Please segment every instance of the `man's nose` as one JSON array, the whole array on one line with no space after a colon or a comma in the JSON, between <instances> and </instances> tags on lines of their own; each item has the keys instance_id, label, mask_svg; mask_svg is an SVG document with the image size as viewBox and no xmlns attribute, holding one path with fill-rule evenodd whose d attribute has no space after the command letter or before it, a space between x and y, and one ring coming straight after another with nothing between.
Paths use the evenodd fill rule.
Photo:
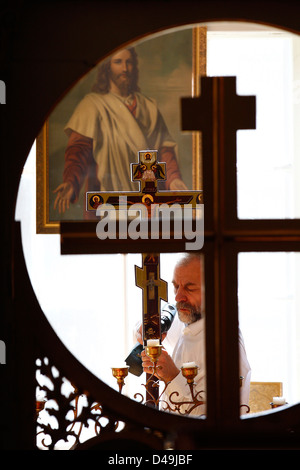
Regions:
<instances>
[{"instance_id":1,"label":"man's nose","mask_svg":"<svg viewBox=\"0 0 300 470\"><path fill-rule=\"evenodd\" d=\"M183 300L183 302L187 301L187 297L185 292L184 289L179 287L176 293L175 297L175 301L178 302L182 302Z\"/></svg>"}]
</instances>

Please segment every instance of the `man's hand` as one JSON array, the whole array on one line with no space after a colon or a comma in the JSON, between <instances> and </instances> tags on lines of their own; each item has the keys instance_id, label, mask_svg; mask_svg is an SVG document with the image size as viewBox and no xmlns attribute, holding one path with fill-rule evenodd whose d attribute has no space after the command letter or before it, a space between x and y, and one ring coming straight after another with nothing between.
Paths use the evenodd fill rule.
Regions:
<instances>
[{"instance_id":1,"label":"man's hand","mask_svg":"<svg viewBox=\"0 0 300 470\"><path fill-rule=\"evenodd\" d=\"M58 206L59 213L64 213L67 208L68 210L70 206L70 202L74 196L74 190L72 184L69 182L65 182L67 183L63 183L56 188L53 192L58 194L57 195L54 204L54 211Z\"/></svg>"},{"instance_id":2,"label":"man's hand","mask_svg":"<svg viewBox=\"0 0 300 470\"><path fill-rule=\"evenodd\" d=\"M142 329L142 324L139 324L138 328L137 326L136 335L137 340L142 346L143 344Z\"/></svg>"},{"instance_id":3,"label":"man's hand","mask_svg":"<svg viewBox=\"0 0 300 470\"><path fill-rule=\"evenodd\" d=\"M163 379L165 382L169 382L173 380L177 376L180 371L175 364L171 357L164 348L162 349L157 364L157 373L155 374L159 379ZM145 373L152 374L153 372L153 364L150 358L146 355L146 351L144 349L141 354L143 368Z\"/></svg>"}]
</instances>

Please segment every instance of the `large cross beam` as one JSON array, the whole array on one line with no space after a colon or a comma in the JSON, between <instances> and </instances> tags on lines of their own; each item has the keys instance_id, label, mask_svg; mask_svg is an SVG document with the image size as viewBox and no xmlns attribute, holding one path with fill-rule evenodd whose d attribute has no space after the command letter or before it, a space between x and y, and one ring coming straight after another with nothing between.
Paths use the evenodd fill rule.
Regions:
<instances>
[{"instance_id":1,"label":"large cross beam","mask_svg":"<svg viewBox=\"0 0 300 470\"><path fill-rule=\"evenodd\" d=\"M235 131L239 129L255 129L255 96L244 96L236 94L236 77L201 77L201 96L182 98L181 102L182 110L182 130L193 130L211 134L216 138L216 132L222 132L225 139L227 134L235 137Z\"/></svg>"},{"instance_id":2,"label":"large cross beam","mask_svg":"<svg viewBox=\"0 0 300 470\"><path fill-rule=\"evenodd\" d=\"M207 233L214 237L214 243L209 246L213 249L210 268L213 273L213 285L206 286L207 309L210 310L206 317L206 352L208 357L206 382L208 399L207 414L231 425L239 420L239 387L238 312L232 306L229 293L232 289L229 278L231 260L228 256L228 252L235 228L241 228L241 223L237 219L237 184L231 179L236 173L236 131L240 129L255 129L256 109L254 96L239 96L236 92L236 77L201 77L201 95L194 98L182 98L182 130L201 131L202 136L203 183L206 204L205 227Z\"/></svg>"},{"instance_id":3,"label":"large cross beam","mask_svg":"<svg viewBox=\"0 0 300 470\"><path fill-rule=\"evenodd\" d=\"M236 172L236 130L255 129L256 123L256 107L255 96L242 96L236 94L236 77L201 77L201 95L193 98L182 98L181 102L182 112L182 131L201 131L202 135L203 190L206 201L206 210L205 223L207 232L215 229L214 225L218 218L217 212L219 211L221 218L218 223L223 224L222 228L226 228L225 224L230 220L232 227L237 208L237 200L236 185L228 181ZM207 170L212 167L212 177L207 177ZM228 183L225 192L225 186L221 183L227 179Z\"/></svg>"}]
</instances>

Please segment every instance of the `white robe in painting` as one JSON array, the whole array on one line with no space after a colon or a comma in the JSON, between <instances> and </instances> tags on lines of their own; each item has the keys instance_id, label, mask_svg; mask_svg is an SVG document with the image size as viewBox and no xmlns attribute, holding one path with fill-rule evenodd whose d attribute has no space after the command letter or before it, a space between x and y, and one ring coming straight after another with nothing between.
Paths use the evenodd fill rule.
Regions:
<instances>
[{"instance_id":1,"label":"white robe in painting","mask_svg":"<svg viewBox=\"0 0 300 470\"><path fill-rule=\"evenodd\" d=\"M139 150L153 149L157 150L163 147L175 148L176 144L170 135L163 118L156 105L155 101L139 93L135 93L137 102L135 118L125 104L124 99L113 93L102 94L96 93L88 93L77 106L65 128L67 135L74 131L93 140L93 153L97 166L97 176L101 184L101 190L130 190L135 191L139 189L136 183L131 182L130 163L137 163Z\"/></svg>"}]
</instances>

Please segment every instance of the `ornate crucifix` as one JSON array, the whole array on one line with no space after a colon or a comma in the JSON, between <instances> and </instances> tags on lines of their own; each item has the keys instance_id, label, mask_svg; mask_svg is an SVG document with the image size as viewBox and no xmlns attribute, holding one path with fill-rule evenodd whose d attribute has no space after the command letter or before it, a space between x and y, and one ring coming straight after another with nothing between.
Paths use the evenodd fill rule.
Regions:
<instances>
[{"instance_id":1,"label":"ornate crucifix","mask_svg":"<svg viewBox=\"0 0 300 470\"><path fill-rule=\"evenodd\" d=\"M131 208L133 204L141 204L145 207L148 219L154 215L152 210L161 204L170 205L175 204L180 207L184 207L197 208L202 202L202 191L158 191L157 184L158 180L166 180L166 164L162 162L157 162L157 150L144 150L139 152L139 162L131 165L132 180L140 183L140 191L134 192L87 192L87 211L94 211L103 206L118 210L126 208ZM167 282L160 280L160 257L158 253L152 253L150 249L148 253L143 253L143 263L142 268L136 267L136 282L137 286L143 289L143 334L144 344L149 339L160 339L161 335L160 330L160 299L167 300ZM151 238L149 242L149 247L151 247Z\"/></svg>"},{"instance_id":2,"label":"ornate crucifix","mask_svg":"<svg viewBox=\"0 0 300 470\"><path fill-rule=\"evenodd\" d=\"M157 185L157 181L162 180L166 180L166 164L157 161L157 150L145 150L139 152L139 162L131 165L132 180L140 183L140 191L134 192L87 192L87 211L94 211L104 206L113 209L120 210L125 208L129 209L135 204L141 204L145 209L149 220L154 214L153 209L162 204L169 206L175 204L180 207L184 207L197 208L202 202L202 191L158 191ZM139 287L143 289L143 326L144 342L148 339L160 339L160 299L167 300L167 282L160 280L160 257L158 253L152 253L150 249L148 253L143 253L143 264L142 268L136 267L136 282ZM148 244L151 249L151 237Z\"/></svg>"},{"instance_id":3,"label":"ornate crucifix","mask_svg":"<svg viewBox=\"0 0 300 470\"><path fill-rule=\"evenodd\" d=\"M153 209L161 204L168 205L175 204L182 208L187 206L194 209L202 203L202 191L158 191L157 185L157 181L166 179L166 164L157 161L157 150L145 150L139 152L139 162L131 165L132 180L140 183L140 191L134 192L87 192L87 211L96 211L100 206L118 210L130 209L135 204L142 204L149 220L155 215ZM167 301L167 283L160 279L160 254L149 252L141 254L143 263L141 268L136 266L136 285L143 290L143 342L146 347L147 340L154 339L161 341L161 325L160 306L161 300ZM158 387L147 381L147 391L155 399L158 393ZM148 245L151 249L151 238Z\"/></svg>"},{"instance_id":4,"label":"ornate crucifix","mask_svg":"<svg viewBox=\"0 0 300 470\"><path fill-rule=\"evenodd\" d=\"M136 192L130 191L129 192L123 191L119 192L115 191L102 193L103 192L87 192L87 211L94 211L99 207L104 204L113 206L117 210L121 208L125 208L130 209L133 204L142 204L147 210L149 219L153 214L152 209L158 205L163 204L167 204L191 205L192 208L202 203L202 191L158 191L157 185L157 181L162 181L166 180L166 164L162 162L157 162L157 150L145 150L139 152L139 162L131 164L131 173L132 181L140 183L140 190Z\"/></svg>"}]
</instances>

